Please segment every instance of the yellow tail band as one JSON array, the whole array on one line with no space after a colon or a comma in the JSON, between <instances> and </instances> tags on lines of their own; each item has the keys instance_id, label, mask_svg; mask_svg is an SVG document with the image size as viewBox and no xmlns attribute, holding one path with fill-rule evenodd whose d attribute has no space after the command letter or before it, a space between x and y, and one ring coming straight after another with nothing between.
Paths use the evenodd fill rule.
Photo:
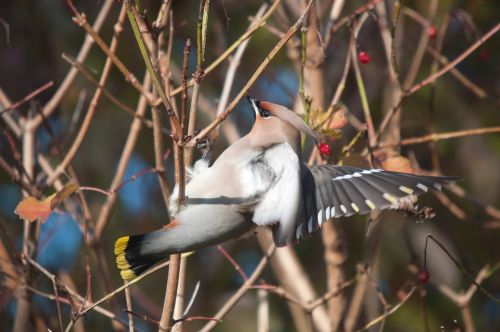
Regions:
<instances>
[{"instance_id":1,"label":"yellow tail band","mask_svg":"<svg viewBox=\"0 0 500 332\"><path fill-rule=\"evenodd\" d=\"M129 235L118 239L115 243L114 252L116 256L116 262L117 266L120 270L120 274L123 279L129 281L137 277L131 269L131 266L127 260L125 256L125 251L127 247L129 239Z\"/></svg>"},{"instance_id":2,"label":"yellow tail band","mask_svg":"<svg viewBox=\"0 0 500 332\"><path fill-rule=\"evenodd\" d=\"M121 269L120 274L123 280L127 281L131 281L137 277L132 270L122 270Z\"/></svg>"},{"instance_id":3,"label":"yellow tail band","mask_svg":"<svg viewBox=\"0 0 500 332\"><path fill-rule=\"evenodd\" d=\"M115 243L114 250L115 255L117 255L117 256L125 252L125 250L128 244L129 238L129 236L119 238Z\"/></svg>"}]
</instances>

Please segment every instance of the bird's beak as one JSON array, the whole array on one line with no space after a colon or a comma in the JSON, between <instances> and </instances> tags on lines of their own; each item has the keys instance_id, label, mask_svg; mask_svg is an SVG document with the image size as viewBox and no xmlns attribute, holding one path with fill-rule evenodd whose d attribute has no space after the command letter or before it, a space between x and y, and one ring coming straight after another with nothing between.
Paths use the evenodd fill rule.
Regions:
<instances>
[{"instance_id":1,"label":"bird's beak","mask_svg":"<svg viewBox=\"0 0 500 332\"><path fill-rule=\"evenodd\" d=\"M246 98L255 112L255 116L260 115L259 110L259 106L258 108L259 101L255 99L250 96L247 96Z\"/></svg>"}]
</instances>

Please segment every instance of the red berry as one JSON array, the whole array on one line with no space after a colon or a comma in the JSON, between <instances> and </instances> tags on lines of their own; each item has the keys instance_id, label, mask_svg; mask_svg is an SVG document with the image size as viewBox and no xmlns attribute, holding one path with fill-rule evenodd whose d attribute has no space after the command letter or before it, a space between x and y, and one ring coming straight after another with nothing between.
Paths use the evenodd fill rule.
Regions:
<instances>
[{"instance_id":1,"label":"red berry","mask_svg":"<svg viewBox=\"0 0 500 332\"><path fill-rule=\"evenodd\" d=\"M428 35L431 40L435 40L437 35L436 27L432 25L428 27L427 32Z\"/></svg>"},{"instance_id":2,"label":"red berry","mask_svg":"<svg viewBox=\"0 0 500 332\"><path fill-rule=\"evenodd\" d=\"M318 144L318 148L320 153L323 157L329 156L331 153L332 152L330 146L326 143L322 142Z\"/></svg>"},{"instance_id":3,"label":"red berry","mask_svg":"<svg viewBox=\"0 0 500 332\"><path fill-rule=\"evenodd\" d=\"M370 56L367 52L363 51L360 51L358 54L358 61L363 64L367 64L371 61L371 57Z\"/></svg>"},{"instance_id":4,"label":"red berry","mask_svg":"<svg viewBox=\"0 0 500 332\"><path fill-rule=\"evenodd\" d=\"M430 279L430 273L426 270L422 270L418 272L417 276L420 282L426 284L424 283L428 283Z\"/></svg>"}]
</instances>

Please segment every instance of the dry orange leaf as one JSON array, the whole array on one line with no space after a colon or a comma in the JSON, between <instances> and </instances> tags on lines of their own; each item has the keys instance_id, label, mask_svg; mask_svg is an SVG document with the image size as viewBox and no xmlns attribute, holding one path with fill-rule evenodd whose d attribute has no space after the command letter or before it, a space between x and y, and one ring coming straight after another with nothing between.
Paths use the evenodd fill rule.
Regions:
<instances>
[{"instance_id":1,"label":"dry orange leaf","mask_svg":"<svg viewBox=\"0 0 500 332\"><path fill-rule=\"evenodd\" d=\"M43 200L38 200L37 198L29 196L20 201L15 210L15 212L18 216L24 220L28 221L33 222L37 220L43 223L46 221L54 209L66 198L71 194L75 192L78 188L75 184L70 184L65 186L62 190L55 194L51 195Z\"/></svg>"},{"instance_id":2,"label":"dry orange leaf","mask_svg":"<svg viewBox=\"0 0 500 332\"><path fill-rule=\"evenodd\" d=\"M410 160L409 159L402 156L392 156L385 159L387 160L382 161L382 167L386 170L391 171L408 173L413 174L415 173L415 170L412 165Z\"/></svg>"},{"instance_id":3,"label":"dry orange leaf","mask_svg":"<svg viewBox=\"0 0 500 332\"><path fill-rule=\"evenodd\" d=\"M347 118L345 110L341 107L340 109L333 113L331 120L328 127L329 129L338 130L339 130L345 127L348 123L348 118Z\"/></svg>"},{"instance_id":4,"label":"dry orange leaf","mask_svg":"<svg viewBox=\"0 0 500 332\"><path fill-rule=\"evenodd\" d=\"M54 194L41 201L33 197L29 196L23 199L16 207L15 212L19 217L27 221L32 222L38 220L42 223L44 223L52 212L51 205L51 200L57 195Z\"/></svg>"}]
</instances>

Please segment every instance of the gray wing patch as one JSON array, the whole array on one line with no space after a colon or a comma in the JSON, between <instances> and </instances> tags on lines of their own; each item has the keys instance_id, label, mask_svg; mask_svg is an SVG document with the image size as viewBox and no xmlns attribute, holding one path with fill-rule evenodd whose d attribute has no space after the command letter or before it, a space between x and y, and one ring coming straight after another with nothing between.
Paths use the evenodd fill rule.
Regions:
<instances>
[{"instance_id":1,"label":"gray wing patch","mask_svg":"<svg viewBox=\"0 0 500 332\"><path fill-rule=\"evenodd\" d=\"M443 177L421 176L410 174L373 169L368 170L345 166L336 166L328 165L326 166L314 166L314 168L325 168L331 176L329 180L333 182L333 186L343 192L340 199L345 208L343 209L344 215L350 215L354 213L364 214L376 209L381 210L389 207L400 199L412 195L418 195L432 189L437 190L442 190L442 185L461 179L458 177Z\"/></svg>"},{"instance_id":2,"label":"gray wing patch","mask_svg":"<svg viewBox=\"0 0 500 332\"><path fill-rule=\"evenodd\" d=\"M430 190L441 190L443 185L460 180L460 177L447 177L421 176L397 172L385 171L381 169L363 169L346 166L318 165L308 168L304 164L301 172L305 214L302 220L296 224L295 235L297 240L309 234L320 227L327 220L355 214L366 214L374 210L383 210L395 205L403 198L424 193Z\"/></svg>"}]
</instances>

